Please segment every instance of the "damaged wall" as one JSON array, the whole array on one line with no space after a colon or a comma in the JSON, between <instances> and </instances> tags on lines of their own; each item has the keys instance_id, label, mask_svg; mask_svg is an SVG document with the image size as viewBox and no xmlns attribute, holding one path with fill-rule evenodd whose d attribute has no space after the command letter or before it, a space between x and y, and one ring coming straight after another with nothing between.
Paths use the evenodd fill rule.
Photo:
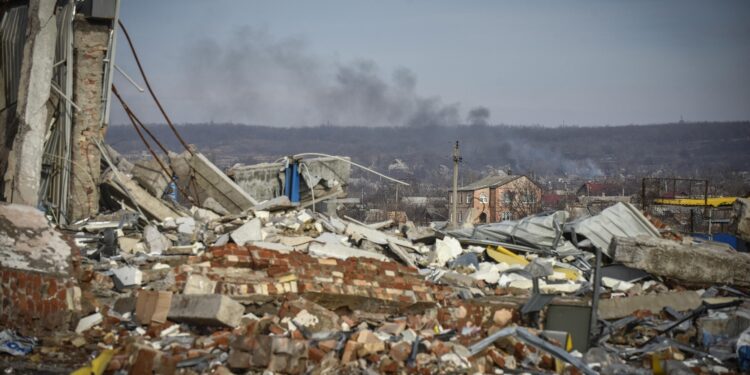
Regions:
<instances>
[{"instance_id":1,"label":"damaged wall","mask_svg":"<svg viewBox=\"0 0 750 375\"><path fill-rule=\"evenodd\" d=\"M78 250L50 227L44 214L31 206L9 204L0 204L0 325L16 328L28 335L45 330L67 329L76 311L80 309L80 291L74 276L76 268L74 260Z\"/></svg>"},{"instance_id":2,"label":"damaged wall","mask_svg":"<svg viewBox=\"0 0 750 375\"><path fill-rule=\"evenodd\" d=\"M35 207L38 203L45 133L47 128L48 116L47 102L49 98L57 32L57 24L48 20L54 18L55 2L48 0L32 0L29 4L27 38L23 48L23 57L19 82L16 112L18 128L8 160L7 170L5 176L5 198L15 203L27 204Z\"/></svg>"},{"instance_id":3,"label":"damaged wall","mask_svg":"<svg viewBox=\"0 0 750 375\"><path fill-rule=\"evenodd\" d=\"M104 59L106 55L109 38L109 26L88 21L83 15L77 15L74 24L74 91L73 100L81 109L74 114L73 133L72 172L75 178L71 179L71 188L69 205L70 219L74 221L97 214L99 207L99 196L100 160L101 156L96 144L97 141L102 141L106 129L101 126L103 104L102 99L104 72Z\"/></svg>"},{"instance_id":4,"label":"damaged wall","mask_svg":"<svg viewBox=\"0 0 750 375\"><path fill-rule=\"evenodd\" d=\"M284 186L284 162L264 163L253 165L235 165L228 171L228 175L233 178L242 189L259 201L268 200L283 194ZM307 187L314 186L323 181L326 188L332 188L332 182L337 181L342 185L348 185L351 173L351 165L347 162L336 158L323 157L311 159L304 159L300 169L302 178L306 183ZM341 159L349 160L348 156Z\"/></svg>"}]
</instances>

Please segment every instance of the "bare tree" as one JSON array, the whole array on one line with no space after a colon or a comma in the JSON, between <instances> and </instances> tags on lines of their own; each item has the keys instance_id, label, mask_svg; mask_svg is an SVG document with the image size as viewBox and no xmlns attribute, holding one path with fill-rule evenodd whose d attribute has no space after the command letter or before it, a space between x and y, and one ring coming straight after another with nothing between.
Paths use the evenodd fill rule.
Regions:
<instances>
[{"instance_id":1,"label":"bare tree","mask_svg":"<svg viewBox=\"0 0 750 375\"><path fill-rule=\"evenodd\" d=\"M508 190L504 192L501 198L502 202L500 206L505 214L501 213L501 219L519 219L542 211L541 202L541 189L534 183L530 180L524 179L518 181L513 189Z\"/></svg>"}]
</instances>

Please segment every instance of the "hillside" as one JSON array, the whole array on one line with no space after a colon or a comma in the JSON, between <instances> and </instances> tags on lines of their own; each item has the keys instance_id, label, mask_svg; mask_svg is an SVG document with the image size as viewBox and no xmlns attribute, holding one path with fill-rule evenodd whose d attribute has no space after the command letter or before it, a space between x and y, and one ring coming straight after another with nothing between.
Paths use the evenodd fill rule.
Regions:
<instances>
[{"instance_id":1,"label":"hillside","mask_svg":"<svg viewBox=\"0 0 750 375\"><path fill-rule=\"evenodd\" d=\"M491 168L505 169L544 176L575 175L585 177L658 174L667 175L702 176L750 170L750 122L724 122L720 123L684 123L595 127L482 126L430 127L334 127L278 128L229 124L194 124L178 126L186 141L194 144L224 168L236 162L253 163L273 160L284 155L306 152L318 152L351 156L353 160L383 170L388 170L388 166L398 158L409 167L410 171L399 173L418 179L444 179L445 167L451 164L451 149L455 140L460 140L464 171L480 172ZM144 148L131 126L113 126L108 129L107 141L118 150L128 155L140 153ZM180 151L180 146L166 125L151 125L151 129L170 149Z\"/></svg>"}]
</instances>

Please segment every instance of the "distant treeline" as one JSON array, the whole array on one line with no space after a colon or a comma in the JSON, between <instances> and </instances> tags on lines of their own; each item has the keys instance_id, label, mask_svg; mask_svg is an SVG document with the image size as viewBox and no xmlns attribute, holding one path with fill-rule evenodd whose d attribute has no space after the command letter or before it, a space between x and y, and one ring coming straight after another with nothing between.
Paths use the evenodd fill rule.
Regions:
<instances>
[{"instance_id":1,"label":"distant treeline","mask_svg":"<svg viewBox=\"0 0 750 375\"><path fill-rule=\"evenodd\" d=\"M750 122L667 123L666 124L589 127L494 126L476 125L449 127L339 127L329 126L294 128L281 128L232 124L191 124L178 126L183 137L213 159L224 165L235 162L252 163L271 161L281 156L307 152L316 152L350 156L354 161L384 170L397 158L409 165L413 178L439 178L452 163L451 152L456 139L460 142L464 168L479 172L491 169L511 169L515 172L549 176L572 175L591 177L602 175L642 175L656 172L672 175L693 176L750 170ZM145 149L131 126L113 126L108 129L107 141L121 153L132 154ZM151 125L150 129L170 149L181 152L181 146L165 125Z\"/></svg>"}]
</instances>

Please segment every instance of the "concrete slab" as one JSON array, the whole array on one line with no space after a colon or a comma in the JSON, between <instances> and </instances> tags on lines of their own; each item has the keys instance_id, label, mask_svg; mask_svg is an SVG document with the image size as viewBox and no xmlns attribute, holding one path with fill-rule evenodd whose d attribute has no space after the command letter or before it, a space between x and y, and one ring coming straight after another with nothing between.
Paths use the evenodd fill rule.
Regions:
<instances>
[{"instance_id":1,"label":"concrete slab","mask_svg":"<svg viewBox=\"0 0 750 375\"><path fill-rule=\"evenodd\" d=\"M628 316L639 310L649 310L656 313L668 306L673 308L678 311L686 311L694 309L700 306L702 302L699 294L693 291L683 291L681 292L673 292L612 299L600 299L598 307L598 317L601 319L617 319Z\"/></svg>"},{"instance_id":2,"label":"concrete slab","mask_svg":"<svg viewBox=\"0 0 750 375\"><path fill-rule=\"evenodd\" d=\"M239 303L224 295L214 294L207 294L199 295L177 295L173 296L170 310L168 315L168 319L176 322L185 323L196 325L215 326L223 326L234 327L238 325L244 313L244 307Z\"/></svg>"},{"instance_id":3,"label":"concrete slab","mask_svg":"<svg viewBox=\"0 0 750 375\"><path fill-rule=\"evenodd\" d=\"M262 228L262 224L260 220L256 218L254 218L243 225L231 233L231 237L234 242L239 245L244 245L249 242L254 241L262 241L263 238L261 228Z\"/></svg>"}]
</instances>

